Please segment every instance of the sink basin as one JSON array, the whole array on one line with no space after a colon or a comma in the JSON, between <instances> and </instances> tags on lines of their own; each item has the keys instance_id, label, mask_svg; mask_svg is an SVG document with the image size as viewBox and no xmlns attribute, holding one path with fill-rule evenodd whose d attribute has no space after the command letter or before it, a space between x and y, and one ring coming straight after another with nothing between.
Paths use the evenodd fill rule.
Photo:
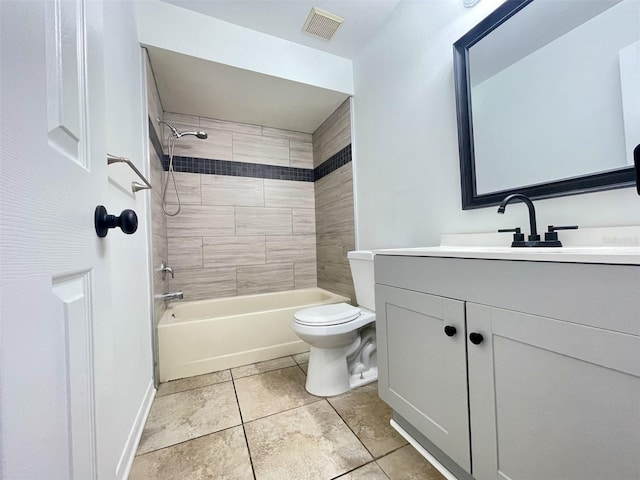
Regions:
<instances>
[{"instance_id":1,"label":"sink basin","mask_svg":"<svg viewBox=\"0 0 640 480\"><path fill-rule=\"evenodd\" d=\"M410 248L399 248L374 250L375 255L391 255L506 260L583 263L625 264L640 265L640 226L623 227L587 228L575 231L562 232L562 241L565 247L529 248L514 248L509 246L511 241L510 235L498 234L459 234L441 235L441 246Z\"/></svg>"}]
</instances>

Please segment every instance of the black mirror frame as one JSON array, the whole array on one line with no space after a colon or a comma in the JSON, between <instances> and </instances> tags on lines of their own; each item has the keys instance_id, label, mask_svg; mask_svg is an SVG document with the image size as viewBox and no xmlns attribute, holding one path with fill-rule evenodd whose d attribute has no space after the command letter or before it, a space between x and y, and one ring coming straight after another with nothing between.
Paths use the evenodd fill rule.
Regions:
<instances>
[{"instance_id":1,"label":"black mirror frame","mask_svg":"<svg viewBox=\"0 0 640 480\"><path fill-rule=\"evenodd\" d=\"M462 210L486 207L499 204L506 196L515 193L520 193L534 199L557 197L632 186L636 183L633 166L581 176L478 195L476 186L475 165L469 70L469 49L492 31L533 1L534 0L508 0L453 44L454 66L460 164Z\"/></svg>"}]
</instances>

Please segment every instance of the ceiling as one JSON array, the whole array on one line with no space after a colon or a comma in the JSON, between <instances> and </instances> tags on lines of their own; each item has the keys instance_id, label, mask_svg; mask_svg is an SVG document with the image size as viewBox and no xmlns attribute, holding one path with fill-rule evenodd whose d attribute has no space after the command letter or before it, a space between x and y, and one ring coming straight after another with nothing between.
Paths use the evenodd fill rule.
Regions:
<instances>
[{"instance_id":1,"label":"ceiling","mask_svg":"<svg viewBox=\"0 0 640 480\"><path fill-rule=\"evenodd\" d=\"M312 133L348 98L346 94L225 65L159 48L147 46L148 53L164 111L271 127L308 133Z\"/></svg>"},{"instance_id":2,"label":"ceiling","mask_svg":"<svg viewBox=\"0 0 640 480\"><path fill-rule=\"evenodd\" d=\"M359 51L375 34L385 22L401 0L228 0L162 0L169 3L225 21L290 41L347 58L353 59ZM312 36L301 31L309 12L314 6L343 17L345 20L332 39L328 41Z\"/></svg>"},{"instance_id":3,"label":"ceiling","mask_svg":"<svg viewBox=\"0 0 640 480\"><path fill-rule=\"evenodd\" d=\"M159 48L148 46L149 55L164 111L312 133L327 119L348 96L346 94L225 65ZM250 29L346 58L352 59L383 25L400 0L162 0L168 3ZM314 6L343 17L345 21L329 42L301 32L310 10Z\"/></svg>"}]
</instances>

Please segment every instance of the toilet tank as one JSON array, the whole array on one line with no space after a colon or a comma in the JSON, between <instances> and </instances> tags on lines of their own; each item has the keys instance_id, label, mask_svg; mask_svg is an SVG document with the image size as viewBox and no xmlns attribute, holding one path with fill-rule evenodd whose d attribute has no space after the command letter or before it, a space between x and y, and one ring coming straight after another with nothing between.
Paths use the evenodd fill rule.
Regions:
<instances>
[{"instance_id":1,"label":"toilet tank","mask_svg":"<svg viewBox=\"0 0 640 480\"><path fill-rule=\"evenodd\" d=\"M348 257L355 289L356 298L357 304L370 310L375 311L375 288L373 251L354 251L348 252Z\"/></svg>"}]
</instances>

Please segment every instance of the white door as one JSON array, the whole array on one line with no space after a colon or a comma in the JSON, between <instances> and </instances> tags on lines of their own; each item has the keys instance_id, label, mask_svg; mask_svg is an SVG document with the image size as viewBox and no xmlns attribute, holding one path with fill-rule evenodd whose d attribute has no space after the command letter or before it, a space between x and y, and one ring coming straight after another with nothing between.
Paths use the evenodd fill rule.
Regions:
<instances>
[{"instance_id":1,"label":"white door","mask_svg":"<svg viewBox=\"0 0 640 480\"><path fill-rule=\"evenodd\" d=\"M108 424L111 335L108 323L109 291L105 241L97 238L93 225L94 207L106 201L107 183L104 113L102 5L99 1L65 0L18 1L0 0L1 83L0 262L0 412L0 479L85 479L114 477L112 472L104 471L111 446L101 441Z\"/></svg>"}]
</instances>

